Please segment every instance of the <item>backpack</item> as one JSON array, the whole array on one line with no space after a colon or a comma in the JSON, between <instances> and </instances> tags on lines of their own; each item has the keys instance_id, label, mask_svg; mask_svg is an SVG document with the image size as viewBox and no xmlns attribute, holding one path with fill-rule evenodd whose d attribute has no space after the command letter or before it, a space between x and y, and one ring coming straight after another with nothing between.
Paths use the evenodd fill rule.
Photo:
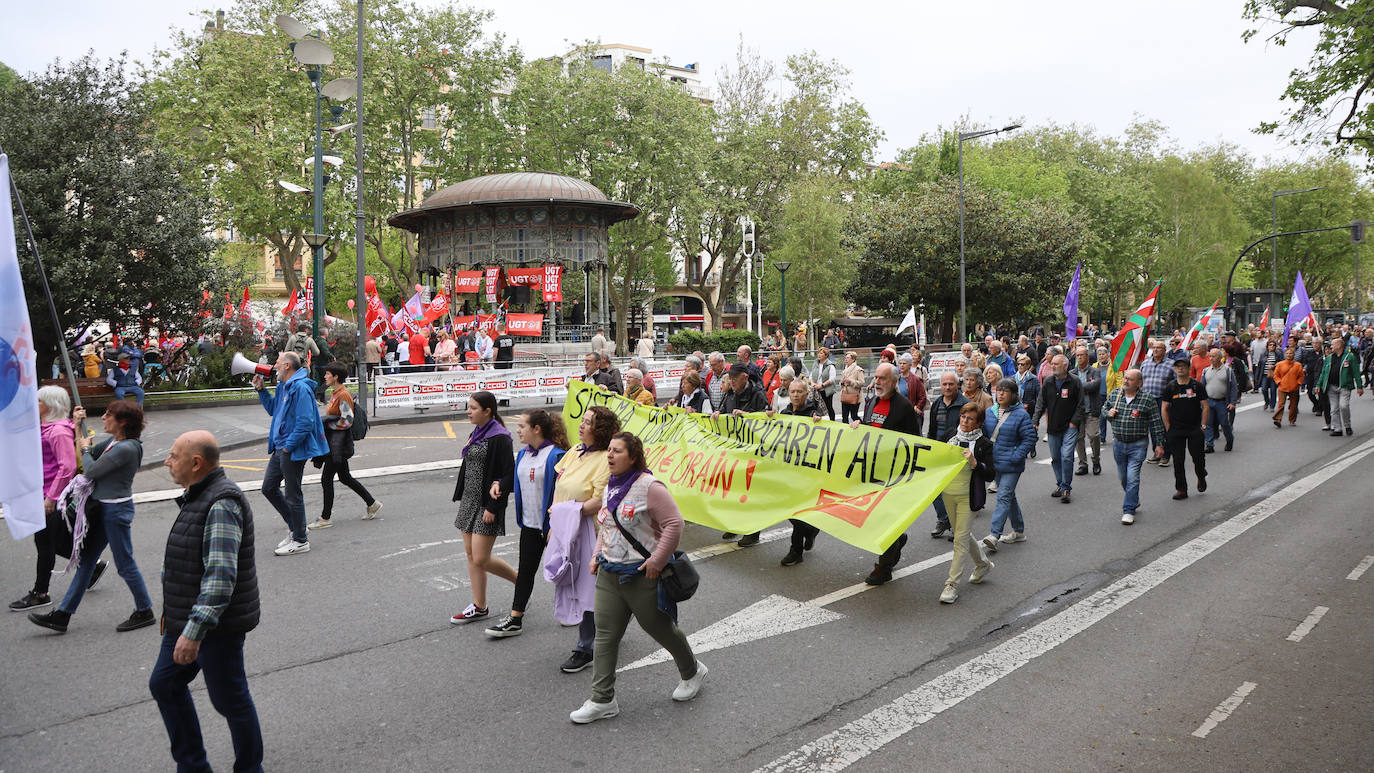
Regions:
<instances>
[{"instance_id":1,"label":"backpack","mask_svg":"<svg viewBox=\"0 0 1374 773\"><path fill-rule=\"evenodd\" d=\"M355 404L353 421L350 427L350 431L351 439L355 442L364 440L369 429L369 422L366 410L363 406Z\"/></svg>"}]
</instances>

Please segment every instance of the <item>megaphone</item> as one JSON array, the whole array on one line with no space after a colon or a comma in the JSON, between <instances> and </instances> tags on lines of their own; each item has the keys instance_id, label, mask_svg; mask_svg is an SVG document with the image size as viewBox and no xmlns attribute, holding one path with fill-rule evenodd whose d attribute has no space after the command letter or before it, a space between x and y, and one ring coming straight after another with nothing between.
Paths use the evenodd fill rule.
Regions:
<instances>
[{"instance_id":1,"label":"megaphone","mask_svg":"<svg viewBox=\"0 0 1374 773\"><path fill-rule=\"evenodd\" d=\"M231 374L236 375L255 375L267 378L272 374L273 370L272 366L265 364L253 362L249 360L240 352L236 352L231 363Z\"/></svg>"}]
</instances>

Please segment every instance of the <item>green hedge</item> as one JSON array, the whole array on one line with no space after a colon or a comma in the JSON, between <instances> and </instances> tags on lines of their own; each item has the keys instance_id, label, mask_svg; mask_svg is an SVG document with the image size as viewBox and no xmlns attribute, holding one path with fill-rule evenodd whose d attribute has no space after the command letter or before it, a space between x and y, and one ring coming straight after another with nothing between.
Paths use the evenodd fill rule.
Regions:
<instances>
[{"instance_id":1,"label":"green hedge","mask_svg":"<svg viewBox=\"0 0 1374 773\"><path fill-rule=\"evenodd\" d=\"M697 330L684 330L669 336L668 341L674 354L683 355L699 350L708 353L715 351L726 353L735 352L741 345L747 345L756 350L760 347L760 337L751 331L736 329L723 329L707 335Z\"/></svg>"}]
</instances>

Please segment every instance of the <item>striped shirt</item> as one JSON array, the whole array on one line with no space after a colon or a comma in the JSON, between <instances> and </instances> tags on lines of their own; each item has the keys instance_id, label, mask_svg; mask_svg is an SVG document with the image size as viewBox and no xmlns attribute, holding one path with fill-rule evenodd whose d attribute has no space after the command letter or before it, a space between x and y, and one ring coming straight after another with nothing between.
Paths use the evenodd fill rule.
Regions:
<instances>
[{"instance_id":1,"label":"striped shirt","mask_svg":"<svg viewBox=\"0 0 1374 773\"><path fill-rule=\"evenodd\" d=\"M221 616L229 604L236 584L238 568L238 557L242 535L243 513L237 501L232 498L221 498L212 505L207 515L203 539L203 552L205 572L200 582L200 591L182 634L188 639L198 642L217 626Z\"/></svg>"}]
</instances>

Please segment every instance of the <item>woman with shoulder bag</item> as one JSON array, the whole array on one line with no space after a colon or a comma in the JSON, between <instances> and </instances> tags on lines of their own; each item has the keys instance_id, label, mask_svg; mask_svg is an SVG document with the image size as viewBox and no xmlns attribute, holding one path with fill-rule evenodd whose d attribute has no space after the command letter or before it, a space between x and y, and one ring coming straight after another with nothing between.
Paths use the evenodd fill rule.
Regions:
<instances>
[{"instance_id":1,"label":"woman with shoulder bag","mask_svg":"<svg viewBox=\"0 0 1374 773\"><path fill-rule=\"evenodd\" d=\"M942 495L954 535L954 553L948 578L939 600L945 604L951 604L958 600L958 587L967 561L971 556L975 564L969 583L980 584L995 565L985 557L979 543L970 534L975 511L983 509L986 502L986 484L996 477L993 443L983 434L985 411L973 403L967 403L960 410L959 427L956 433L948 442L961 450L966 463L960 467L959 473L944 491Z\"/></svg>"},{"instance_id":2,"label":"woman with shoulder bag","mask_svg":"<svg viewBox=\"0 0 1374 773\"><path fill-rule=\"evenodd\" d=\"M156 622L150 595L133 555L132 522L134 515L132 481L141 463L143 451L140 436L145 425L143 411L138 405L117 399L108 406L103 416L103 427L109 438L97 445L90 436L78 441L85 476L94 483L90 503L99 513L98 517L88 519L89 530L82 545L78 569L63 600L55 610L46 614L29 613L29 620L35 624L65 634L71 616L77 609L97 570L97 559L108 543L119 575L125 581L135 601L135 610L129 618L116 626L116 631L125 632L152 625ZM78 421L85 416L82 412L77 415Z\"/></svg>"},{"instance_id":3,"label":"woman with shoulder bag","mask_svg":"<svg viewBox=\"0 0 1374 773\"><path fill-rule=\"evenodd\" d=\"M866 377L864 369L857 364L857 352L849 351L844 356L845 367L841 375L840 383L841 419L844 423L848 423L859 418L861 403L861 392L864 386Z\"/></svg>"},{"instance_id":4,"label":"woman with shoulder bag","mask_svg":"<svg viewBox=\"0 0 1374 773\"><path fill-rule=\"evenodd\" d=\"M332 527L331 515L334 496L334 480L337 475L340 482L356 493L366 504L366 512L361 518L368 520L374 519L383 505L373 497L363 484L351 475L348 460L354 455L354 442L352 438L352 425L355 418L355 402L344 382L348 376L348 369L339 362L332 362L324 367L324 382L330 396L323 419L329 454L315 459L317 466L322 465L321 485L322 489L322 505L320 517L308 526L311 531Z\"/></svg>"},{"instance_id":5,"label":"woman with shoulder bag","mask_svg":"<svg viewBox=\"0 0 1374 773\"><path fill-rule=\"evenodd\" d=\"M555 487L558 478L557 465L567 451L568 441L562 421L543 409L535 407L520 415L516 430L517 437L522 446L516 457L516 476L513 490L517 523L520 528L519 548L514 597L509 614L497 624L486 629L485 634L496 639L519 635L523 630L523 619L548 538Z\"/></svg>"},{"instance_id":6,"label":"woman with shoulder bag","mask_svg":"<svg viewBox=\"0 0 1374 773\"><path fill-rule=\"evenodd\" d=\"M697 696L708 669L696 659L687 638L676 623L676 606L661 589L660 574L674 556L683 526L682 516L666 487L649 473L641 441L631 433L617 432L610 441L606 461L611 474L607 484L605 505L598 514L599 531L592 573L596 574L596 637L592 697L569 715L573 723L585 724L616 716L620 711L615 698L616 668L620 643L632 616L641 628L672 655L681 679L671 697L677 701L688 701Z\"/></svg>"}]
</instances>

